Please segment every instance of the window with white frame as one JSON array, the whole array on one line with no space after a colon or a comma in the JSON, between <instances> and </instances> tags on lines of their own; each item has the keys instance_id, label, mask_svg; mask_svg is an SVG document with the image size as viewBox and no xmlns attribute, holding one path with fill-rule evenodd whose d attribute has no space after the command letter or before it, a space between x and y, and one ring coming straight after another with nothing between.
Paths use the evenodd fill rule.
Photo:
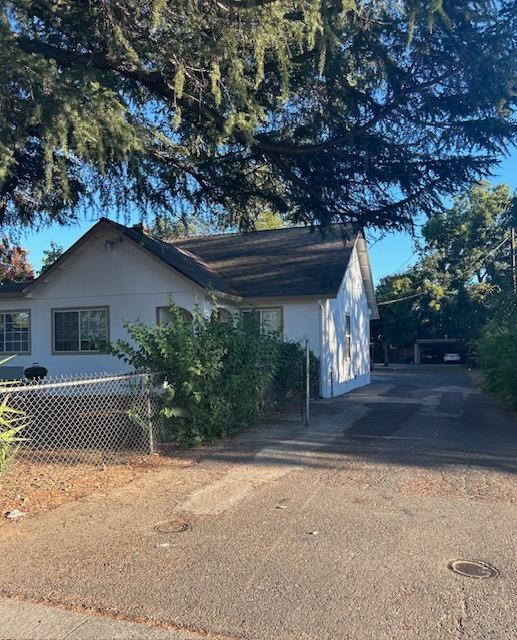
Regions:
<instances>
[{"instance_id":1,"label":"window with white frame","mask_svg":"<svg viewBox=\"0 0 517 640\"><path fill-rule=\"evenodd\" d=\"M350 359L352 354L352 346L351 323L351 318L350 314L345 314L345 355L347 359Z\"/></svg>"},{"instance_id":2,"label":"window with white frame","mask_svg":"<svg viewBox=\"0 0 517 640\"><path fill-rule=\"evenodd\" d=\"M30 313L27 309L19 311L8 311L0 312L0 353L17 354L30 353Z\"/></svg>"},{"instance_id":3,"label":"window with white frame","mask_svg":"<svg viewBox=\"0 0 517 640\"><path fill-rule=\"evenodd\" d=\"M157 313L157 324L160 326L164 326L172 323L173 317L169 307L163 307L157 307L156 311ZM185 308L179 307L178 309L185 322L192 325L193 319L192 313Z\"/></svg>"},{"instance_id":4,"label":"window with white frame","mask_svg":"<svg viewBox=\"0 0 517 640\"><path fill-rule=\"evenodd\" d=\"M274 334L279 340L283 340L283 325L282 308L258 308L256 309L247 309L242 311L244 318L254 318L258 319L261 328L264 333Z\"/></svg>"},{"instance_id":5,"label":"window with white frame","mask_svg":"<svg viewBox=\"0 0 517 640\"><path fill-rule=\"evenodd\" d=\"M86 353L99 352L109 339L108 332L108 307L92 307L90 308L53 310L53 349L55 353Z\"/></svg>"}]
</instances>

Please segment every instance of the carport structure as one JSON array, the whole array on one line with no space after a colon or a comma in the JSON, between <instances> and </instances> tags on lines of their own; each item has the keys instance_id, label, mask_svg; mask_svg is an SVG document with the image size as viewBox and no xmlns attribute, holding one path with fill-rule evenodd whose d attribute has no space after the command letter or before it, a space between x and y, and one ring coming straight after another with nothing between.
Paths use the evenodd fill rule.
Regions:
<instances>
[{"instance_id":1,"label":"carport structure","mask_svg":"<svg viewBox=\"0 0 517 640\"><path fill-rule=\"evenodd\" d=\"M422 350L425 349L429 349L434 351L442 356L452 347L457 352L464 354L464 346L463 341L457 338L428 338L424 339L417 339L414 344L414 364L421 364Z\"/></svg>"}]
</instances>

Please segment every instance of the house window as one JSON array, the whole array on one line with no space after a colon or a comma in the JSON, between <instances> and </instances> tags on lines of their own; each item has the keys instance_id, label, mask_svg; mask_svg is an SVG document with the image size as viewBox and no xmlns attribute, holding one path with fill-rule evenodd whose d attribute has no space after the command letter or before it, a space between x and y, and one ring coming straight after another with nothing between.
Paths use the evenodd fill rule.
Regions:
<instances>
[{"instance_id":1,"label":"house window","mask_svg":"<svg viewBox=\"0 0 517 640\"><path fill-rule=\"evenodd\" d=\"M212 322L226 323L231 324L233 323L233 316L231 312L227 309L223 307L218 307L212 311L211 318Z\"/></svg>"},{"instance_id":2,"label":"house window","mask_svg":"<svg viewBox=\"0 0 517 640\"><path fill-rule=\"evenodd\" d=\"M108 341L108 308L90 308L53 310L53 348L55 353L99 352Z\"/></svg>"},{"instance_id":3,"label":"house window","mask_svg":"<svg viewBox=\"0 0 517 640\"><path fill-rule=\"evenodd\" d=\"M283 325L282 308L263 308L261 309L243 310L243 314L244 318L256 318L259 320L261 328L264 333L274 334L281 341L283 337Z\"/></svg>"},{"instance_id":4,"label":"house window","mask_svg":"<svg viewBox=\"0 0 517 640\"><path fill-rule=\"evenodd\" d=\"M169 307L163 307L157 307L156 311L157 317L157 324L160 326L164 326L172 323L173 317ZM187 324L192 324L193 320L192 313L185 308L179 307L179 311L182 316Z\"/></svg>"},{"instance_id":5,"label":"house window","mask_svg":"<svg viewBox=\"0 0 517 640\"><path fill-rule=\"evenodd\" d=\"M22 311L0 312L0 353L22 354L30 352L30 314L27 309Z\"/></svg>"},{"instance_id":6,"label":"house window","mask_svg":"<svg viewBox=\"0 0 517 640\"><path fill-rule=\"evenodd\" d=\"M345 355L347 359L351 359L352 349L351 323L351 318L350 314L345 314Z\"/></svg>"}]
</instances>

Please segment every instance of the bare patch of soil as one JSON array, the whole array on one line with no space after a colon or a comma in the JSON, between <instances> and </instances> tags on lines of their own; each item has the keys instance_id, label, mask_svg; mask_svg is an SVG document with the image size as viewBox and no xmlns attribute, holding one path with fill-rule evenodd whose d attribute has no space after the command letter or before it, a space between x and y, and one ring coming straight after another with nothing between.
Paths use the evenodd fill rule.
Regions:
<instances>
[{"instance_id":1,"label":"bare patch of soil","mask_svg":"<svg viewBox=\"0 0 517 640\"><path fill-rule=\"evenodd\" d=\"M514 475L493 470L489 472L483 470L470 468L463 473L420 469L414 473L402 483L399 489L401 494L439 497L460 498L476 501L482 501L502 503L509 505L517 505L517 480Z\"/></svg>"},{"instance_id":2,"label":"bare patch of soil","mask_svg":"<svg viewBox=\"0 0 517 640\"><path fill-rule=\"evenodd\" d=\"M190 456L167 456L134 454L125 456L120 463L102 467L84 462L73 464L17 460L0 480L0 525L10 522L5 517L6 513L16 509L26 514L25 517L54 508L66 502L78 499L99 490L107 490L129 482L142 475L169 466L184 467L192 464L196 461Z\"/></svg>"}]
</instances>

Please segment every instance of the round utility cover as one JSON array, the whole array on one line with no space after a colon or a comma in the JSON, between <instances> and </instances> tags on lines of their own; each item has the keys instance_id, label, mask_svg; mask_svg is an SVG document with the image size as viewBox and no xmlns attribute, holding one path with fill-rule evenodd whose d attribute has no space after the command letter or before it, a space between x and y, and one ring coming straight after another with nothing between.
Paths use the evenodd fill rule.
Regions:
<instances>
[{"instance_id":1,"label":"round utility cover","mask_svg":"<svg viewBox=\"0 0 517 640\"><path fill-rule=\"evenodd\" d=\"M187 531L191 529L192 525L188 522L176 520L172 520L170 521L162 522L155 525L154 528L157 531L161 533L179 533Z\"/></svg>"},{"instance_id":2,"label":"round utility cover","mask_svg":"<svg viewBox=\"0 0 517 640\"><path fill-rule=\"evenodd\" d=\"M448 567L450 570L465 577L481 579L496 577L500 574L497 569L486 562L459 559L448 562Z\"/></svg>"}]
</instances>

